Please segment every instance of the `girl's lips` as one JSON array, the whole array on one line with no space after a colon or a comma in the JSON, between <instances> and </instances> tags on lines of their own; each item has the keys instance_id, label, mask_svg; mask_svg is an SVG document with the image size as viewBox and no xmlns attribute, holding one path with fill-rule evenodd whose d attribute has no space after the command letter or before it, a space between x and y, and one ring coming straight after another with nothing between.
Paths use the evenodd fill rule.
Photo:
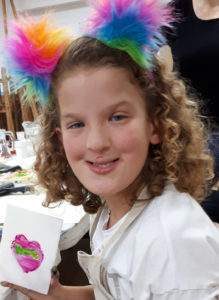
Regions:
<instances>
[{"instance_id":1,"label":"girl's lips","mask_svg":"<svg viewBox=\"0 0 219 300\"><path fill-rule=\"evenodd\" d=\"M114 169L117 165L119 160L118 158L110 161L95 162L89 161L86 162L91 170L93 172L97 174L106 174L114 170Z\"/></svg>"}]
</instances>

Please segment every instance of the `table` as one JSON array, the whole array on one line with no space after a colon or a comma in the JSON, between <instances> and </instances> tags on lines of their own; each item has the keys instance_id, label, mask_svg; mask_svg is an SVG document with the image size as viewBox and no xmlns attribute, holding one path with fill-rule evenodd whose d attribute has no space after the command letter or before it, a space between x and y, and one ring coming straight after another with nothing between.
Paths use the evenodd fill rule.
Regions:
<instances>
[{"instance_id":1,"label":"table","mask_svg":"<svg viewBox=\"0 0 219 300\"><path fill-rule=\"evenodd\" d=\"M5 196L0 196L0 223L4 223L4 218L7 205L10 204L18 206L41 213L57 217L63 219L63 226L62 230L65 231L70 228L74 224L79 223L81 219L86 215L82 207L83 206L73 206L69 203L65 201L61 201L58 203L51 204L51 208L47 208L41 205L44 200L46 196L44 193L38 194L24 193L26 194L19 193L12 194ZM12 155L11 158L6 159L0 158L0 162L10 166L20 165L22 169L32 169L35 160L35 156L22 157L20 152L19 155ZM18 146L19 141L14 144Z\"/></svg>"}]
</instances>

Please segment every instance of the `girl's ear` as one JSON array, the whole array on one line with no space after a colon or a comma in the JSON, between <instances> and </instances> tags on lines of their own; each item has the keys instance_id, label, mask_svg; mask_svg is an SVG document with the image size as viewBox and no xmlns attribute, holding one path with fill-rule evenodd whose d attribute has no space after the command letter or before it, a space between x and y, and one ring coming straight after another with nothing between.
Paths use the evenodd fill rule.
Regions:
<instances>
[{"instance_id":1,"label":"girl's ear","mask_svg":"<svg viewBox=\"0 0 219 300\"><path fill-rule=\"evenodd\" d=\"M55 129L56 134L57 134L58 138L62 144L63 142L63 138L61 129L58 127Z\"/></svg>"},{"instance_id":2,"label":"girl's ear","mask_svg":"<svg viewBox=\"0 0 219 300\"><path fill-rule=\"evenodd\" d=\"M152 131L151 138L150 139L150 143L154 145L157 144L161 143L160 142L160 136L157 129L154 127Z\"/></svg>"}]
</instances>

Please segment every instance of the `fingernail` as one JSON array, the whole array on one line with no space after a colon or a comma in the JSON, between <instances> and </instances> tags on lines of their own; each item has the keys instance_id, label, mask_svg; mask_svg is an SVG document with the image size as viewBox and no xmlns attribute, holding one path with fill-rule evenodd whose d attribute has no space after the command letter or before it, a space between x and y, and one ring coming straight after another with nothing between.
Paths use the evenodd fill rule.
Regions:
<instances>
[{"instance_id":1,"label":"fingernail","mask_svg":"<svg viewBox=\"0 0 219 300\"><path fill-rule=\"evenodd\" d=\"M52 277L56 277L59 278L59 274L57 266L55 266L51 269Z\"/></svg>"}]
</instances>

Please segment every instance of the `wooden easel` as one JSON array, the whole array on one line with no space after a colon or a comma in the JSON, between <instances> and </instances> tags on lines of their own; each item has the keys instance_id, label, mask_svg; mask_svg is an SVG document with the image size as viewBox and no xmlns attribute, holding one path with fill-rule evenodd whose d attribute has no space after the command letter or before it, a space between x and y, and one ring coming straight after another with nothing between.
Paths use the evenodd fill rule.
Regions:
<instances>
[{"instance_id":1,"label":"wooden easel","mask_svg":"<svg viewBox=\"0 0 219 300\"><path fill-rule=\"evenodd\" d=\"M6 129L12 131L15 136L15 131L18 131L15 125L13 118L13 96L12 98L10 94L9 96L8 87L8 83L10 82L11 78L7 76L7 71L3 68L1 68L1 75L2 79L0 79L1 84L2 82L3 88L3 94L0 99L0 114L5 114L6 120ZM21 113L21 121L30 121L35 120L38 116L38 112L35 99L32 99L29 105L24 104L22 100L23 91L24 90L20 89L18 91L18 95ZM4 31L6 38L8 34L7 19L6 0L2 0L3 17L4 23ZM14 18L17 19L17 15L15 7L13 0L10 0L10 3Z\"/></svg>"},{"instance_id":2,"label":"wooden easel","mask_svg":"<svg viewBox=\"0 0 219 300\"><path fill-rule=\"evenodd\" d=\"M0 112L1 114L5 114L6 116L7 129L15 134L14 124L12 116L12 109L9 95L8 90L8 79L6 75L6 70L3 68L1 68L2 79L0 79L1 84L2 82L3 88L3 94L1 97L1 103Z\"/></svg>"}]
</instances>

